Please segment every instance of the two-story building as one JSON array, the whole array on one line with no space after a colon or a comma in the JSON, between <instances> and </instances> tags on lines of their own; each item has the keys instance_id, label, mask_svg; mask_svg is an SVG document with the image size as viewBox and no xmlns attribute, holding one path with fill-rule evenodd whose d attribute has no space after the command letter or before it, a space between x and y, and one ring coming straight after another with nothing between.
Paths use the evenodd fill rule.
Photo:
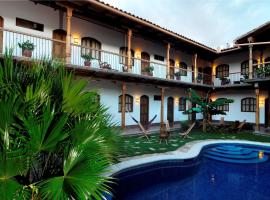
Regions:
<instances>
[{"instance_id":1,"label":"two-story building","mask_svg":"<svg viewBox=\"0 0 270 200\"><path fill-rule=\"evenodd\" d=\"M224 119L228 121L241 120L246 120L257 125L255 129L259 130L259 124L268 126L270 121L269 112L269 99L268 78L258 76L256 68L266 68L270 63L270 55L268 39L270 28L268 23L236 39L234 48L219 50L214 49L134 15L97 0L71 1L49 0L51 1L24 0L22 1L10 1L0 2L0 53L4 53L8 49L12 48L15 58L26 59L30 56L34 59L60 59L66 63L67 69L74 70L79 78L83 78L89 80L89 89L94 89L98 91L101 103L108 108L113 120L123 127L136 125L131 116L145 124L155 117L153 123L160 124L167 120L173 124L191 118L202 119L199 114L191 116L184 115L183 111L190 105L186 102L187 88L195 89L203 94L212 89L212 99L225 97L235 99L234 103L222 107L227 113ZM30 54L18 45L27 42L34 45L34 49ZM220 116L213 116L213 120L219 120Z\"/></svg>"}]
</instances>

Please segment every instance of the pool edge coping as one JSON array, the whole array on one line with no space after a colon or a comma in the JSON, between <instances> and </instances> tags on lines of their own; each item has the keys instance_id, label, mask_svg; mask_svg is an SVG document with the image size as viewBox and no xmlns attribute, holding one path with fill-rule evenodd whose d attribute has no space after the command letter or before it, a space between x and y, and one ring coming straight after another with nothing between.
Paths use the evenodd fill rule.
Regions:
<instances>
[{"instance_id":1,"label":"pool edge coping","mask_svg":"<svg viewBox=\"0 0 270 200\"><path fill-rule=\"evenodd\" d=\"M207 140L199 140L190 142L179 148L177 150L161 153L148 154L144 155L136 156L123 159L121 162L116 164L109 167L109 173L107 173L107 176L111 176L116 173L128 168L135 167L141 165L159 161L167 160L171 160L190 159L197 157L200 153L204 146L214 144L224 143L228 143L233 144L231 143L244 144L257 145L270 147L270 143L262 142L257 142L245 140L231 140L209 139Z\"/></svg>"}]
</instances>

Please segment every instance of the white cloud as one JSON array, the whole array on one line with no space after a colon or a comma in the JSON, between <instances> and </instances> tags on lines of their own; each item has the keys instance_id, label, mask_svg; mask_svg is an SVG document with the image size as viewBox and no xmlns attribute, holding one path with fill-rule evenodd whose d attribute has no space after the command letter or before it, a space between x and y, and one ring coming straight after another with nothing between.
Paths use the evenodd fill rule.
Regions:
<instances>
[{"instance_id":1,"label":"white cloud","mask_svg":"<svg viewBox=\"0 0 270 200\"><path fill-rule=\"evenodd\" d=\"M202 0L133 0L104 0L105 2L146 19L158 24L161 26L200 42L215 48L222 45L226 47L226 43L230 43L237 37L267 21L270 20L270 7L269 0Z\"/></svg>"}]
</instances>

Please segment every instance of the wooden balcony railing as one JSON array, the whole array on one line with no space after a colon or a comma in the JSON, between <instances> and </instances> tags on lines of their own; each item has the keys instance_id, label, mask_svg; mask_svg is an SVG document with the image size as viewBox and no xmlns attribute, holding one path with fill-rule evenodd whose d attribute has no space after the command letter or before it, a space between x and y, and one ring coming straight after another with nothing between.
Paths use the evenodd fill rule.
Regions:
<instances>
[{"instance_id":1,"label":"wooden balcony railing","mask_svg":"<svg viewBox=\"0 0 270 200\"><path fill-rule=\"evenodd\" d=\"M165 63L161 62L155 62L138 58L131 58L131 66L127 66L128 62L128 57L120 54L103 50L89 48L81 45L71 44L71 65L86 69L97 68L129 73L145 76L149 76L164 79L166 79L167 67ZM0 38L0 53L4 53L8 49L12 49L15 57L23 57L23 52L18 44L23 42L28 41L34 44L34 48L31 59L51 59L56 58L64 61L66 53L65 49L67 44L63 41L53 39L24 33L7 29L0 28L0 32L2 32L2 38ZM195 80L195 72L188 69L184 69L172 66L170 69L170 79L177 81L207 85L220 86L225 84L225 82L211 75L199 72L197 76L197 80ZM226 85L239 84L243 82L244 76L239 73L230 73ZM90 66L84 66L90 63L85 61L82 55L89 55L92 57Z\"/></svg>"}]
</instances>

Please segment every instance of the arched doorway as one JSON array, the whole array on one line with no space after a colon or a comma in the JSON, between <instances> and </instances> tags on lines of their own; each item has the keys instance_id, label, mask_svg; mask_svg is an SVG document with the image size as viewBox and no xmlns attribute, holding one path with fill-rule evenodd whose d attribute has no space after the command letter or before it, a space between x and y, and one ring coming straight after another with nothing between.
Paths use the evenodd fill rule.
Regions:
<instances>
[{"instance_id":1,"label":"arched doorway","mask_svg":"<svg viewBox=\"0 0 270 200\"><path fill-rule=\"evenodd\" d=\"M147 125L149 121L149 100L148 96L144 95L140 97L140 123L143 125Z\"/></svg>"},{"instance_id":2,"label":"arched doorway","mask_svg":"<svg viewBox=\"0 0 270 200\"><path fill-rule=\"evenodd\" d=\"M91 55L92 58L99 60L101 60L101 42L93 38L89 37L83 37L81 40L81 47L82 45L81 51L81 55L87 55L87 54Z\"/></svg>"},{"instance_id":3,"label":"arched doorway","mask_svg":"<svg viewBox=\"0 0 270 200\"><path fill-rule=\"evenodd\" d=\"M169 62L170 63L169 74L170 79L174 79L175 67L175 61L172 59L170 59Z\"/></svg>"},{"instance_id":4,"label":"arched doorway","mask_svg":"<svg viewBox=\"0 0 270 200\"><path fill-rule=\"evenodd\" d=\"M174 98L172 97L168 97L167 102L167 119L171 125L172 123L173 125L174 119Z\"/></svg>"},{"instance_id":5,"label":"arched doorway","mask_svg":"<svg viewBox=\"0 0 270 200\"><path fill-rule=\"evenodd\" d=\"M3 51L3 30L1 30L0 33L0 53L4 52ZM3 28L4 26L4 21L3 17L0 16L0 28Z\"/></svg>"},{"instance_id":6,"label":"arched doorway","mask_svg":"<svg viewBox=\"0 0 270 200\"><path fill-rule=\"evenodd\" d=\"M141 72L142 74L145 70L145 68L149 67L150 63L150 55L146 52L142 52L141 55L141 60L142 58L141 63Z\"/></svg>"},{"instance_id":7,"label":"arched doorway","mask_svg":"<svg viewBox=\"0 0 270 200\"><path fill-rule=\"evenodd\" d=\"M64 59L65 59L66 51L66 43L65 45L66 39L66 31L61 29L57 29L53 31L53 38L54 40L58 40L59 41L54 41L53 44L53 48L52 52L53 58ZM61 42L62 41L64 42Z\"/></svg>"},{"instance_id":8,"label":"arched doorway","mask_svg":"<svg viewBox=\"0 0 270 200\"><path fill-rule=\"evenodd\" d=\"M203 79L203 83L206 84L211 85L212 83L212 68L210 67L206 67L204 68L203 69L203 75L204 73Z\"/></svg>"}]
</instances>

